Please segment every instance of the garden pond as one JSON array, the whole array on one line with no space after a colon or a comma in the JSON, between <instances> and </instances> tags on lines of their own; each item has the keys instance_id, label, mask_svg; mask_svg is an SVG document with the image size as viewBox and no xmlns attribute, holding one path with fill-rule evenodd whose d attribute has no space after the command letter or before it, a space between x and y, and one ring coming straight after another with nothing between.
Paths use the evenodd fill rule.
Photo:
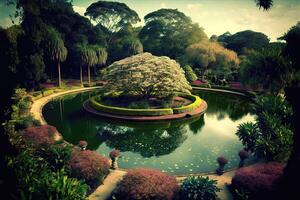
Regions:
<instances>
[{"instance_id":1,"label":"garden pond","mask_svg":"<svg viewBox=\"0 0 300 200\"><path fill-rule=\"evenodd\" d=\"M107 157L110 151L115 148L121 151L121 156L118 162L120 168L156 168L175 175L182 175L209 172L214 171L218 165L216 161L217 157L222 156L226 157L229 161L225 168L228 169L238 167L239 159L238 152L244 147L235 134L239 124L243 122L255 121L255 115L251 113L251 101L244 97L231 94L201 90L192 92L199 96L207 102L208 106L207 111L202 115L196 118L173 121L151 122L140 122L118 121L111 119L102 118L88 113L82 108L82 104L89 98L96 95L97 91L92 91L66 95L55 99L46 104L43 108L43 115L47 123L56 127L63 136L66 141L74 144L78 144L79 140L85 140L89 143L87 149L94 150ZM253 159L249 159L248 164L255 161Z\"/></svg>"}]
</instances>

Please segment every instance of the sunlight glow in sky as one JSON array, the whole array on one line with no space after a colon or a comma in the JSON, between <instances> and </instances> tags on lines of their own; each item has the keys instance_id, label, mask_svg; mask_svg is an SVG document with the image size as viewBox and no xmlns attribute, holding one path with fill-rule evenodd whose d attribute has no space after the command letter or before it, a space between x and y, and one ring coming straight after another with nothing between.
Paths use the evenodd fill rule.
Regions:
<instances>
[{"instance_id":1,"label":"sunlight glow in sky","mask_svg":"<svg viewBox=\"0 0 300 200\"><path fill-rule=\"evenodd\" d=\"M234 33L240 31L249 29L265 33L273 41L284 34L289 28L297 23L300 19L300 0L274 0L274 7L269 11L264 11L257 8L255 4L254 0L119 0L119 2L126 3L129 7L137 12L142 20L145 15L161 8L176 8L183 12L195 22L204 28L209 37L213 34L220 35L227 31ZM75 11L83 15L87 7L97 0L73 0L73 6ZM0 25L6 27L11 24L8 14L8 9L0 5Z\"/></svg>"}]
</instances>

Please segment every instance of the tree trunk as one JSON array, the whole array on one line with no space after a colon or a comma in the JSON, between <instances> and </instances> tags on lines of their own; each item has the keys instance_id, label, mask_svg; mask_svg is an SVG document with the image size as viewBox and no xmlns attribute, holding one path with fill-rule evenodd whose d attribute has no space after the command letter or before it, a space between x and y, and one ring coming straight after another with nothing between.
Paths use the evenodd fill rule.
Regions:
<instances>
[{"instance_id":1,"label":"tree trunk","mask_svg":"<svg viewBox=\"0 0 300 200\"><path fill-rule=\"evenodd\" d=\"M82 66L80 66L80 80L81 86L83 84L82 71Z\"/></svg>"},{"instance_id":2,"label":"tree trunk","mask_svg":"<svg viewBox=\"0 0 300 200\"><path fill-rule=\"evenodd\" d=\"M91 83L90 78L90 67L88 65L88 85L90 86Z\"/></svg>"},{"instance_id":3,"label":"tree trunk","mask_svg":"<svg viewBox=\"0 0 300 200\"><path fill-rule=\"evenodd\" d=\"M59 60L57 64L58 70L58 86L61 87L61 75L60 66L60 62Z\"/></svg>"}]
</instances>

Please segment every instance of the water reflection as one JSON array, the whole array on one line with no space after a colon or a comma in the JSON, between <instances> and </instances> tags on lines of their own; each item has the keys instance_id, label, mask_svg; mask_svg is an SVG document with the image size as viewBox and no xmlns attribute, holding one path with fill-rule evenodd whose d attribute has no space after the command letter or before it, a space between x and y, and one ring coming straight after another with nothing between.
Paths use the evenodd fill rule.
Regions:
<instances>
[{"instance_id":1,"label":"water reflection","mask_svg":"<svg viewBox=\"0 0 300 200\"><path fill-rule=\"evenodd\" d=\"M216 166L215 158L224 154L230 161L227 167L234 167L238 165L238 159L237 152L243 147L235 134L238 124L242 122L254 120L249 107L249 100L234 95L200 91L199 96L204 99L208 104L207 112L203 115L196 118L176 121L164 121L147 123L135 122L127 122L97 117L86 112L82 108L83 102L96 93L90 92L68 95L50 102L44 107L43 111L44 117L48 123L57 127L67 141L77 145L79 140L86 140L88 143L88 149L94 150L106 156L114 148L121 150L120 167L126 168L139 167L151 167L160 169L175 174L181 174L202 172L214 170Z\"/></svg>"}]
</instances>

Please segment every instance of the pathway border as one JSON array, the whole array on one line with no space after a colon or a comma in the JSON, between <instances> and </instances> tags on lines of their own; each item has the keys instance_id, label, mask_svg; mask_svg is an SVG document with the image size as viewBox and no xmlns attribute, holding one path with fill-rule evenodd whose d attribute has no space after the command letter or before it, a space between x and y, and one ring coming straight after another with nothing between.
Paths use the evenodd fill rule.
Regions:
<instances>
[{"instance_id":1,"label":"pathway border","mask_svg":"<svg viewBox=\"0 0 300 200\"><path fill-rule=\"evenodd\" d=\"M57 97L79 92L83 92L101 88L101 86L98 86L96 87L81 88L77 89L69 90L52 94L48 96L42 97L41 98L34 101L31 107L30 111L33 115L34 118L40 121L42 125L48 124L47 123L44 118L42 112L42 110L45 104Z\"/></svg>"}]
</instances>

